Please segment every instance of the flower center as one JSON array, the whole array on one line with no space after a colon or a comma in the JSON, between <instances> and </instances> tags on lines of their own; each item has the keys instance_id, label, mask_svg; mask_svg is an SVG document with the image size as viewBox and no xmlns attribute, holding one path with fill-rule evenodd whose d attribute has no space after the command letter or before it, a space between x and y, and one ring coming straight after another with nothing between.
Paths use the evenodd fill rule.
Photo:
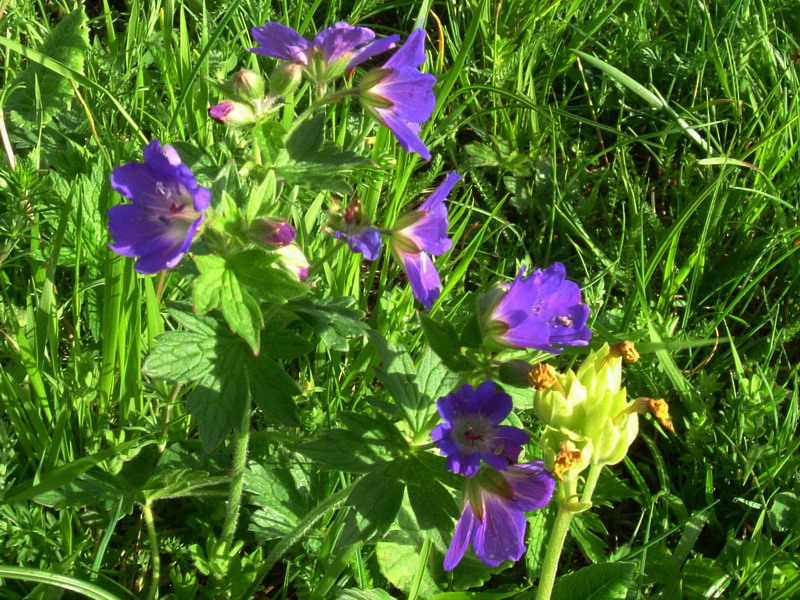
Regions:
<instances>
[{"instance_id":1,"label":"flower center","mask_svg":"<svg viewBox=\"0 0 800 600\"><path fill-rule=\"evenodd\" d=\"M569 328L573 327L574 323L572 319L568 316L558 316L553 318L550 322L552 326L556 328L559 327L564 327Z\"/></svg>"},{"instance_id":2,"label":"flower center","mask_svg":"<svg viewBox=\"0 0 800 600\"><path fill-rule=\"evenodd\" d=\"M483 436L475 434L471 426L464 434L464 439L471 443L474 448L477 441L483 442L484 440Z\"/></svg>"},{"instance_id":3,"label":"flower center","mask_svg":"<svg viewBox=\"0 0 800 600\"><path fill-rule=\"evenodd\" d=\"M454 425L454 439L459 446L461 451L469 453L480 453L488 451L491 447L494 438L494 434L496 427L484 417L480 415L470 415L459 418Z\"/></svg>"}]
</instances>

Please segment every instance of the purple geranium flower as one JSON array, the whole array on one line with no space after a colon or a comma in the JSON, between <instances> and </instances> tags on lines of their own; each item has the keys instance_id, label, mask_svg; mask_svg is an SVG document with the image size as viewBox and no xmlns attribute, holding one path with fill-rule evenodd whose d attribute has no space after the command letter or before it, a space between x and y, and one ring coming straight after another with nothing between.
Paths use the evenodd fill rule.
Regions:
<instances>
[{"instance_id":1,"label":"purple geranium flower","mask_svg":"<svg viewBox=\"0 0 800 600\"><path fill-rule=\"evenodd\" d=\"M266 22L263 27L253 27L252 32L253 37L260 46L248 49L252 52L285 60L305 67L316 82L321 83L341 75L344 71L394 47L399 39L399 35L392 35L374 41L375 32L368 28L355 26L340 22L320 32L310 41L291 28L275 22Z\"/></svg>"},{"instance_id":2,"label":"purple geranium flower","mask_svg":"<svg viewBox=\"0 0 800 600\"><path fill-rule=\"evenodd\" d=\"M338 239L344 238L352 251L363 254L364 258L370 261L374 261L378 258L382 243L381 233L379 229L371 226L354 226L346 227L346 231L335 231L333 235Z\"/></svg>"},{"instance_id":3,"label":"purple geranium flower","mask_svg":"<svg viewBox=\"0 0 800 600\"><path fill-rule=\"evenodd\" d=\"M211 194L209 189L198 185L192 172L182 161L175 149L168 145L162 146L158 140L153 140L144 150L144 163L130 162L113 170L110 179L112 188L130 200L132 204L124 204L112 207L108 212L109 230L116 243L108 245L114 252L127 257L139 257L134 268L140 273L151 274L176 266L190 246L193 238L202 222L204 211L210 206Z\"/></svg>"},{"instance_id":4,"label":"purple geranium flower","mask_svg":"<svg viewBox=\"0 0 800 600\"><path fill-rule=\"evenodd\" d=\"M437 403L439 414L446 422L435 427L431 433L434 442L441 452L447 456L447 466L450 471L472 478L478 471L481 459L498 470L503 470L517 461L523 445L529 441L530 435L517 427L499 425L512 411L512 400L510 396L498 389L494 382L487 381L474 388L467 383L457 391L439 399Z\"/></svg>"},{"instance_id":5,"label":"purple geranium flower","mask_svg":"<svg viewBox=\"0 0 800 600\"><path fill-rule=\"evenodd\" d=\"M552 345L573 346L587 345L592 333L586 325L589 315L589 309L582 299L580 287L575 283L566 279L566 270L563 264L555 263L543 270L535 270L532 275L525 277L525 267L521 268L513 283L501 286L488 294L484 303L489 305L483 319L485 334L496 343L515 348L532 348L552 353L559 353L562 349Z\"/></svg>"},{"instance_id":6,"label":"purple geranium flower","mask_svg":"<svg viewBox=\"0 0 800 600\"><path fill-rule=\"evenodd\" d=\"M409 36L406 42L381 68L370 73L359 83L359 99L364 107L377 121L391 130L405 150L418 153L424 160L430 160L431 154L419 136L420 125L429 119L436 105L436 100L432 89L437 79L432 75L422 73L417 69L425 60L424 44L425 40L425 31L417 28Z\"/></svg>"},{"instance_id":7,"label":"purple geranium flower","mask_svg":"<svg viewBox=\"0 0 800 600\"><path fill-rule=\"evenodd\" d=\"M429 310L441 292L441 281L429 253L435 256L441 255L452 247L452 240L447 236L448 221L445 200L454 186L463 177L455 172L449 172L445 179L429 196L418 209L399 218L392 230L390 244L394 256L403 267L408 276L414 297Z\"/></svg>"},{"instance_id":8,"label":"purple geranium flower","mask_svg":"<svg viewBox=\"0 0 800 600\"><path fill-rule=\"evenodd\" d=\"M552 475L544 469L542 460L510 466L504 473L485 467L474 477L467 482L463 511L456 526L452 540L444 560L444 570L453 570L461 560L470 544L478 558L488 566L495 567L507 560L517 561L525 551L524 537L527 523L525 513L545 506L552 496L555 485Z\"/></svg>"}]
</instances>

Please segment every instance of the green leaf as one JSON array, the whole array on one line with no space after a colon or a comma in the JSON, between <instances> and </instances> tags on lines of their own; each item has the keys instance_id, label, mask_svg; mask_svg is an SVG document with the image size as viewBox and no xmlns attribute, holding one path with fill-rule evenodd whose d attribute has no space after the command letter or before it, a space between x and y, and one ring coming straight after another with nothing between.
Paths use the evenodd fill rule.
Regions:
<instances>
[{"instance_id":1,"label":"green leaf","mask_svg":"<svg viewBox=\"0 0 800 600\"><path fill-rule=\"evenodd\" d=\"M118 481L114 476L99 469L94 469L83 474L78 478L57 489L50 490L35 496L35 502L52 507L105 506L121 497L123 493ZM130 507L134 507L131 502Z\"/></svg>"},{"instance_id":2,"label":"green leaf","mask_svg":"<svg viewBox=\"0 0 800 600\"><path fill-rule=\"evenodd\" d=\"M215 356L216 338L204 333L198 333L191 331L172 331L161 334L156 338L157 342L143 364L143 372L151 377L168 381L172 384L178 384L197 380L212 370Z\"/></svg>"},{"instance_id":3,"label":"green leaf","mask_svg":"<svg viewBox=\"0 0 800 600\"><path fill-rule=\"evenodd\" d=\"M404 472L409 500L420 528L424 530L437 529L444 535L452 532L454 519L458 517L459 512L452 492L445 488L436 478L438 474L431 471L426 465L412 457L405 466Z\"/></svg>"},{"instance_id":4,"label":"green leaf","mask_svg":"<svg viewBox=\"0 0 800 600\"><path fill-rule=\"evenodd\" d=\"M219 306L226 321L233 332L238 334L248 343L254 354L258 354L260 345L259 333L263 325L263 317L259 304L248 291L242 288L235 272L224 258L213 255L195 256L195 262L201 274L194 281L193 295L195 308L199 312L204 313Z\"/></svg>"},{"instance_id":5,"label":"green leaf","mask_svg":"<svg viewBox=\"0 0 800 600\"><path fill-rule=\"evenodd\" d=\"M300 124L286 140L286 149L290 157L296 161L300 161L311 160L318 151L322 148L324 141L324 137L325 113L320 112Z\"/></svg>"},{"instance_id":6,"label":"green leaf","mask_svg":"<svg viewBox=\"0 0 800 600\"><path fill-rule=\"evenodd\" d=\"M256 356L241 339L228 332L224 324L211 316L198 316L175 309L173 313L179 321L196 330L191 332L175 331L162 334L157 338L158 343L145 361L143 370L147 375L177 383L198 381L198 385L191 393L188 406L199 428L201 439L206 450L212 450L226 434L241 423L248 391L247 384L253 401L270 421L290 426L300 426L293 397L301 393L295 382L270 356ZM286 336L292 348L298 343L297 336ZM285 347L277 353L285 355L294 353Z\"/></svg>"},{"instance_id":7,"label":"green leaf","mask_svg":"<svg viewBox=\"0 0 800 600\"><path fill-rule=\"evenodd\" d=\"M471 369L472 365L461 355L459 336L454 326L448 321L444 319L438 322L420 311L419 317L422 328L429 345L447 367L455 371L463 371Z\"/></svg>"},{"instance_id":8,"label":"green leaf","mask_svg":"<svg viewBox=\"0 0 800 600\"><path fill-rule=\"evenodd\" d=\"M230 477L222 476L211 477L207 472L190 469L160 470L148 480L143 489L145 498L152 501L164 499L198 496L205 495L201 492L207 488L228 483Z\"/></svg>"},{"instance_id":9,"label":"green leaf","mask_svg":"<svg viewBox=\"0 0 800 600\"><path fill-rule=\"evenodd\" d=\"M235 276L239 283L245 286L258 298L263 301L279 303L307 294L311 288L293 279L290 274L272 265L278 257L276 253L271 253L256 249L251 249L231 255L227 259L226 264Z\"/></svg>"},{"instance_id":10,"label":"green leaf","mask_svg":"<svg viewBox=\"0 0 800 600\"><path fill-rule=\"evenodd\" d=\"M265 121L253 128L253 134L254 140L262 152L262 158L265 165L272 165L278 161L281 155L285 153L284 146L285 129L278 121Z\"/></svg>"},{"instance_id":11,"label":"green leaf","mask_svg":"<svg viewBox=\"0 0 800 600\"><path fill-rule=\"evenodd\" d=\"M776 529L781 531L796 530L798 525L800 525L800 500L797 495L791 492L780 492L774 496L769 513L770 524Z\"/></svg>"},{"instance_id":12,"label":"green leaf","mask_svg":"<svg viewBox=\"0 0 800 600\"><path fill-rule=\"evenodd\" d=\"M390 343L377 331L370 330L368 334L371 341L375 345L384 364L383 368L375 367L376 374L392 397L398 402L406 420L415 432L419 431L436 409L435 401L440 397L450 392L458 380L458 375L447 369L433 352L427 349L422 358L419 367L415 366L411 357L403 347Z\"/></svg>"},{"instance_id":13,"label":"green leaf","mask_svg":"<svg viewBox=\"0 0 800 600\"><path fill-rule=\"evenodd\" d=\"M155 440L147 440L135 439L119 444L114 447L100 451L90 456L83 457L52 470L37 477L37 484L32 481L19 484L8 490L0 501L0 505L28 500L46 492L60 488L68 484L93 467L103 461L124 453L137 446L143 446L155 443Z\"/></svg>"},{"instance_id":14,"label":"green leaf","mask_svg":"<svg viewBox=\"0 0 800 600\"><path fill-rule=\"evenodd\" d=\"M212 451L228 433L241 424L246 406L247 391L247 382L243 377L237 376L211 374L201 379L191 394L188 401L188 409L192 414L199 430L199 434L203 447L207 451ZM242 353L238 359L240 363L243 359L243 355L248 352L247 347L241 346ZM241 370L236 368L235 375L241 375ZM227 357L226 363L230 366L233 362Z\"/></svg>"},{"instance_id":15,"label":"green leaf","mask_svg":"<svg viewBox=\"0 0 800 600\"><path fill-rule=\"evenodd\" d=\"M297 416L295 403L293 397L300 394L300 390L294 380L274 361L267 357L252 357L247 362L252 397L253 401L270 421L298 428L301 424Z\"/></svg>"},{"instance_id":16,"label":"green leaf","mask_svg":"<svg viewBox=\"0 0 800 600\"><path fill-rule=\"evenodd\" d=\"M331 144L324 144L324 133L325 113L320 113L305 121L295 129L286 141L286 153L276 165L276 173L291 185L298 184L315 189L333 191L339 193L349 193L353 190L350 185L341 179L341 175L361 165L370 163L369 159L361 157L350 151L343 151Z\"/></svg>"},{"instance_id":17,"label":"green leaf","mask_svg":"<svg viewBox=\"0 0 800 600\"><path fill-rule=\"evenodd\" d=\"M586 567L559 579L554 587L551 600L624 600L634 577L636 564L632 562L618 562L614 563L603 563Z\"/></svg>"},{"instance_id":18,"label":"green leaf","mask_svg":"<svg viewBox=\"0 0 800 600\"><path fill-rule=\"evenodd\" d=\"M30 126L38 127L39 123L46 124L54 117L68 108L74 92L70 80L38 64L30 64L9 83L11 91L6 99L4 109L11 113L16 121L21 121ZM89 43L87 21L83 8L78 8L67 16L50 31L39 51L43 55L54 59L70 69L79 73L83 72L85 58L90 48Z\"/></svg>"},{"instance_id":19,"label":"green leaf","mask_svg":"<svg viewBox=\"0 0 800 600\"><path fill-rule=\"evenodd\" d=\"M361 311L350 308L355 302L354 298L344 297L331 297L313 301L303 300L294 300L289 306L318 333L322 342L331 349L345 352L349 350L348 338L360 337L366 334L370 328L362 320L364 315Z\"/></svg>"},{"instance_id":20,"label":"green leaf","mask_svg":"<svg viewBox=\"0 0 800 600\"><path fill-rule=\"evenodd\" d=\"M215 255L198 255L193 258L200 274L193 282L193 298L195 309L202 314L219 306L221 301L222 286L226 270L225 259Z\"/></svg>"},{"instance_id":21,"label":"green leaf","mask_svg":"<svg viewBox=\"0 0 800 600\"><path fill-rule=\"evenodd\" d=\"M515 590L504 592L444 592L433 596L430 600L502 600L515 597L520 594L520 590Z\"/></svg>"},{"instance_id":22,"label":"green leaf","mask_svg":"<svg viewBox=\"0 0 800 600\"><path fill-rule=\"evenodd\" d=\"M171 317L178 323L185 328L193 332L200 333L210 336L215 336L220 324L215 316L199 314L195 312L190 304L175 302L167 302L168 311Z\"/></svg>"},{"instance_id":23,"label":"green leaf","mask_svg":"<svg viewBox=\"0 0 800 600\"><path fill-rule=\"evenodd\" d=\"M222 287L220 295L222 313L231 330L243 338L248 344L252 350L253 354L258 355L260 348L260 330L263 326L263 317L259 303L249 292L241 287L235 274L231 270L226 270L222 280Z\"/></svg>"},{"instance_id":24,"label":"green leaf","mask_svg":"<svg viewBox=\"0 0 800 600\"><path fill-rule=\"evenodd\" d=\"M352 588L340 591L336 596L336 600L394 600L394 597L384 590L371 588L372 589L360 589Z\"/></svg>"},{"instance_id":25,"label":"green leaf","mask_svg":"<svg viewBox=\"0 0 800 600\"><path fill-rule=\"evenodd\" d=\"M299 452L319 464L322 469L338 470L356 473L368 473L383 469L389 463L404 456L408 449L408 444L392 423L384 419L351 412L343 412L338 415L348 427L347 429L333 429L325 432L318 438L300 446Z\"/></svg>"},{"instance_id":26,"label":"green leaf","mask_svg":"<svg viewBox=\"0 0 800 600\"><path fill-rule=\"evenodd\" d=\"M375 547L375 553L381 572L389 582L407 594L415 581L422 540L408 531L395 529L389 532ZM419 598L430 598L441 591L434 581L428 569L423 571L419 594Z\"/></svg>"},{"instance_id":27,"label":"green leaf","mask_svg":"<svg viewBox=\"0 0 800 600\"><path fill-rule=\"evenodd\" d=\"M459 374L445 366L440 358L429 348L425 348L417 369L417 384L422 395L429 401L423 406L419 416L425 423L436 410L436 400L450 393L458 384L460 380Z\"/></svg>"},{"instance_id":28,"label":"green leaf","mask_svg":"<svg viewBox=\"0 0 800 600\"><path fill-rule=\"evenodd\" d=\"M290 360L306 354L314 348L314 345L306 339L296 334L284 329L278 328L280 324L276 322L267 322L261 336L262 354L271 358L282 360Z\"/></svg>"},{"instance_id":29,"label":"green leaf","mask_svg":"<svg viewBox=\"0 0 800 600\"><path fill-rule=\"evenodd\" d=\"M608 534L602 522L594 513L587 511L576 513L570 524L570 532L589 558L595 563L599 563L607 560L605 552L607 547L605 542L593 532Z\"/></svg>"},{"instance_id":30,"label":"green leaf","mask_svg":"<svg viewBox=\"0 0 800 600\"><path fill-rule=\"evenodd\" d=\"M547 506L541 509L526 513L526 518L528 522L525 559L529 581L536 581L541 570L541 566L544 559L551 526L553 521L552 517L554 513L551 507Z\"/></svg>"},{"instance_id":31,"label":"green leaf","mask_svg":"<svg viewBox=\"0 0 800 600\"><path fill-rule=\"evenodd\" d=\"M355 486L349 496L347 503L354 508L369 526L366 532L362 532L362 536L367 537L374 531L379 532L385 531L394 521L402 503L405 487L398 477L398 473L403 467L401 460L387 465L379 471L367 474Z\"/></svg>"},{"instance_id":32,"label":"green leaf","mask_svg":"<svg viewBox=\"0 0 800 600\"><path fill-rule=\"evenodd\" d=\"M298 483L298 472L282 464L259 464L253 463L245 470L244 486L246 491L255 495L249 499L251 504L260 507L251 516L249 529L264 540L282 538L293 530L313 506L307 492L303 493L301 488L306 482Z\"/></svg>"}]
</instances>

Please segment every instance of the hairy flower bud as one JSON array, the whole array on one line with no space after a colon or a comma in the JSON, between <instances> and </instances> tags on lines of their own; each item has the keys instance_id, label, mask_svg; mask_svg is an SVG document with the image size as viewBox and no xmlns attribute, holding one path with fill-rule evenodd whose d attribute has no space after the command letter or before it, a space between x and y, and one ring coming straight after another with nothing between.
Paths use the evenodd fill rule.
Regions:
<instances>
[{"instance_id":1,"label":"hairy flower bud","mask_svg":"<svg viewBox=\"0 0 800 600\"><path fill-rule=\"evenodd\" d=\"M294 228L285 221L269 218L262 218L254 221L248 232L249 237L254 241L268 246L277 247L285 246L293 242L296 236L296 232Z\"/></svg>"},{"instance_id":2,"label":"hairy flower bud","mask_svg":"<svg viewBox=\"0 0 800 600\"><path fill-rule=\"evenodd\" d=\"M286 96L295 90L301 82L303 70L301 65L294 63L282 63L277 66L270 77L269 81L271 94L278 97Z\"/></svg>"},{"instance_id":3,"label":"hairy flower bud","mask_svg":"<svg viewBox=\"0 0 800 600\"><path fill-rule=\"evenodd\" d=\"M232 101L225 101L217 105L211 106L208 110L209 116L216 121L230 127L240 127L249 125L255 122L255 116L251 107L243 103Z\"/></svg>"},{"instance_id":4,"label":"hairy flower bud","mask_svg":"<svg viewBox=\"0 0 800 600\"><path fill-rule=\"evenodd\" d=\"M265 82L262 76L250 70L242 69L234 75L232 82L233 92L240 98L246 101L250 101L262 98L265 92Z\"/></svg>"}]
</instances>

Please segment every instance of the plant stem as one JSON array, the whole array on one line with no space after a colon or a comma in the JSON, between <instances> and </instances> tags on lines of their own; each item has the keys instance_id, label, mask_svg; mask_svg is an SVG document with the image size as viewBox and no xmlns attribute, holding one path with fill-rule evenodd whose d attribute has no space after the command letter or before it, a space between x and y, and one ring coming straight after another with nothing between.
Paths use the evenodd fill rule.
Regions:
<instances>
[{"instance_id":1,"label":"plant stem","mask_svg":"<svg viewBox=\"0 0 800 600\"><path fill-rule=\"evenodd\" d=\"M304 517L292 531L277 542L257 572L253 582L242 597L250 598L265 577L277 562L291 547L295 543L300 540L317 521L322 518L327 511L335 509L346 500L356 484L354 483L340 490L320 503L308 513Z\"/></svg>"},{"instance_id":2,"label":"plant stem","mask_svg":"<svg viewBox=\"0 0 800 600\"><path fill-rule=\"evenodd\" d=\"M147 500L142 507L148 534L151 557L151 582L147 596L147 600L154 600L158 598L158 592L160 577L160 555L158 542L152 509L151 501Z\"/></svg>"},{"instance_id":3,"label":"plant stem","mask_svg":"<svg viewBox=\"0 0 800 600\"><path fill-rule=\"evenodd\" d=\"M593 465L590 468L589 473L585 482L581 499L581 503L591 502L593 493L604 465Z\"/></svg>"},{"instance_id":4,"label":"plant stem","mask_svg":"<svg viewBox=\"0 0 800 600\"><path fill-rule=\"evenodd\" d=\"M574 513L562 505L559 505L559 509L552 529L541 571L539 583L535 600L549 600L551 596L556 575L559 560L567 532Z\"/></svg>"},{"instance_id":5,"label":"plant stem","mask_svg":"<svg viewBox=\"0 0 800 600\"><path fill-rule=\"evenodd\" d=\"M241 504L243 485L243 480L249 445L251 409L251 397L248 380L246 404L241 426L235 437L235 446L231 476L231 485L227 504L225 521L223 526L222 539L227 550L232 549Z\"/></svg>"}]
</instances>

